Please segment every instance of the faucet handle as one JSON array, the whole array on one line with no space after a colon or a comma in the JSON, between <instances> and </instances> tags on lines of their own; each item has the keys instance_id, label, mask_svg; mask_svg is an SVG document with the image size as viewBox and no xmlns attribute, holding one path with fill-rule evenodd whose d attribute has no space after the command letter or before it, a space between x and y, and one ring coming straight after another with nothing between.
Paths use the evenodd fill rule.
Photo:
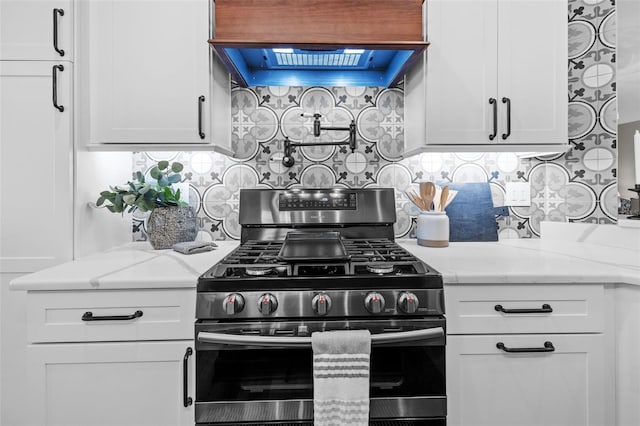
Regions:
<instances>
[{"instance_id":1,"label":"faucet handle","mask_svg":"<svg viewBox=\"0 0 640 426\"><path fill-rule=\"evenodd\" d=\"M349 146L351 150L352 153L355 152L356 146L356 127L355 120L352 120L349 126Z\"/></svg>"},{"instance_id":2,"label":"faucet handle","mask_svg":"<svg viewBox=\"0 0 640 426\"><path fill-rule=\"evenodd\" d=\"M282 164L286 167L291 167L295 164L295 160L292 156L292 151L291 142L288 137L289 136L286 136L284 142L284 154L282 158Z\"/></svg>"},{"instance_id":3,"label":"faucet handle","mask_svg":"<svg viewBox=\"0 0 640 426\"><path fill-rule=\"evenodd\" d=\"M314 118L313 127L313 133L315 137L319 137L320 135L321 129L321 125L320 118L323 116L319 113L315 113L313 114L307 113L301 113L300 116L303 117Z\"/></svg>"}]
</instances>

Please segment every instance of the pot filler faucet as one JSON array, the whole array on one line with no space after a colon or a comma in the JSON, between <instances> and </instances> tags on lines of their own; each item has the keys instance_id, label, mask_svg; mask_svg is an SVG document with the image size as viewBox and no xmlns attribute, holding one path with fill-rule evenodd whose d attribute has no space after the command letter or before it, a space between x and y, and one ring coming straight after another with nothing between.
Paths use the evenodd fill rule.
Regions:
<instances>
[{"instance_id":1,"label":"pot filler faucet","mask_svg":"<svg viewBox=\"0 0 640 426\"><path fill-rule=\"evenodd\" d=\"M315 137L319 137L322 130L345 131L349 132L349 142L330 142L308 143L291 142L287 136L284 141L284 155L282 162L285 167L291 167L295 164L295 160L291 155L291 151L292 147L317 146L337 146L348 145L353 153L356 147L356 127L355 122L353 119L348 127L322 127L320 122L321 114L317 113L312 115L302 113L301 117L313 117L314 119L313 128Z\"/></svg>"}]
</instances>

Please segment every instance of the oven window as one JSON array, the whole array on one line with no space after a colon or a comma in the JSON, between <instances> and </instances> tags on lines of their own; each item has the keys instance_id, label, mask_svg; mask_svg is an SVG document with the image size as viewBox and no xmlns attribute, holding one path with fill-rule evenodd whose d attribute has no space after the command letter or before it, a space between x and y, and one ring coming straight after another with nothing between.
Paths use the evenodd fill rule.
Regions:
<instances>
[{"instance_id":1,"label":"oven window","mask_svg":"<svg viewBox=\"0 0 640 426\"><path fill-rule=\"evenodd\" d=\"M312 354L311 349L273 349L213 350L196 351L196 399L201 402L294 399L313 399ZM404 346L400 347L372 347L370 374L370 397L441 396L446 394L445 383L445 346Z\"/></svg>"}]
</instances>

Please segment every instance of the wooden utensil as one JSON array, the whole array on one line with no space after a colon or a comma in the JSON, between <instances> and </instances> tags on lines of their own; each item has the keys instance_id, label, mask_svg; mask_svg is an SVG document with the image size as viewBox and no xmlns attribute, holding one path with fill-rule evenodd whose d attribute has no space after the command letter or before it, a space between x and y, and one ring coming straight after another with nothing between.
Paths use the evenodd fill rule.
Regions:
<instances>
[{"instance_id":1,"label":"wooden utensil","mask_svg":"<svg viewBox=\"0 0 640 426\"><path fill-rule=\"evenodd\" d=\"M448 185L445 185L442 189L440 196L439 212L440 211L444 211L444 210L446 206L449 194L449 189Z\"/></svg>"},{"instance_id":2,"label":"wooden utensil","mask_svg":"<svg viewBox=\"0 0 640 426\"><path fill-rule=\"evenodd\" d=\"M441 189L440 187L436 185L435 188L435 192L433 202L433 211L439 211L440 205L439 206L440 199Z\"/></svg>"},{"instance_id":3,"label":"wooden utensil","mask_svg":"<svg viewBox=\"0 0 640 426\"><path fill-rule=\"evenodd\" d=\"M435 183L428 181L430 182L421 182L420 185L421 198L425 205L425 210L427 211L431 210L431 206L435 195L436 190Z\"/></svg>"},{"instance_id":4,"label":"wooden utensil","mask_svg":"<svg viewBox=\"0 0 640 426\"><path fill-rule=\"evenodd\" d=\"M417 208L421 210L425 210L425 207L422 199L415 193L407 190L405 193L409 199Z\"/></svg>"},{"instance_id":5,"label":"wooden utensil","mask_svg":"<svg viewBox=\"0 0 640 426\"><path fill-rule=\"evenodd\" d=\"M426 182L420 182L419 185L419 193L421 198L424 198L426 195Z\"/></svg>"}]
</instances>

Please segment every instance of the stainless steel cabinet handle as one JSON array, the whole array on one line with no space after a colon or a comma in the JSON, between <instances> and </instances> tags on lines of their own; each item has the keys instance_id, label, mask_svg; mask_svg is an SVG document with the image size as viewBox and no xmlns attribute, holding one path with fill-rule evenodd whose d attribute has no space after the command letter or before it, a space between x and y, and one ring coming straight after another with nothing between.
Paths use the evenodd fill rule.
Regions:
<instances>
[{"instance_id":1,"label":"stainless steel cabinet handle","mask_svg":"<svg viewBox=\"0 0 640 426\"><path fill-rule=\"evenodd\" d=\"M53 46L56 51L62 56L66 55L65 54L65 50L58 48L58 16L64 16L64 9L54 8L53 11Z\"/></svg>"},{"instance_id":2,"label":"stainless steel cabinet handle","mask_svg":"<svg viewBox=\"0 0 640 426\"><path fill-rule=\"evenodd\" d=\"M493 140L496 137L497 133L497 124L498 126L497 119L497 101L494 97L489 99L489 104L493 105L493 133L489 135L489 140Z\"/></svg>"},{"instance_id":3,"label":"stainless steel cabinet handle","mask_svg":"<svg viewBox=\"0 0 640 426\"><path fill-rule=\"evenodd\" d=\"M52 84L53 94L52 92L53 103L54 107L60 111L60 112L64 112L64 106L60 105L58 105L57 100L57 72L60 71L60 72L64 71L64 66L62 65L54 65L52 68L52 75L53 80Z\"/></svg>"},{"instance_id":4,"label":"stainless steel cabinet handle","mask_svg":"<svg viewBox=\"0 0 640 426\"><path fill-rule=\"evenodd\" d=\"M257 346L264 347L307 347L311 345L311 337L262 336L250 335L236 335L220 333L199 332L197 336L198 341L204 343ZM375 334L371 336L371 344L396 343L428 339L442 338L445 334L443 327L436 327L422 330L415 330L404 332Z\"/></svg>"},{"instance_id":5,"label":"stainless steel cabinet handle","mask_svg":"<svg viewBox=\"0 0 640 426\"><path fill-rule=\"evenodd\" d=\"M193 353L192 347L187 347L183 360L183 404L185 408L193 404L193 399L188 396L188 359Z\"/></svg>"},{"instance_id":6,"label":"stainless steel cabinet handle","mask_svg":"<svg viewBox=\"0 0 640 426\"><path fill-rule=\"evenodd\" d=\"M502 139L505 140L510 136L511 132L511 102L510 98L504 97L502 99L502 103L506 103L507 111L507 132L502 134Z\"/></svg>"},{"instance_id":7,"label":"stainless steel cabinet handle","mask_svg":"<svg viewBox=\"0 0 640 426\"><path fill-rule=\"evenodd\" d=\"M503 342L498 342L496 345L497 348L505 352L512 353L540 352L551 352L555 351L555 347L553 345L551 341L545 341L543 347L539 347L511 348L505 346Z\"/></svg>"},{"instance_id":8,"label":"stainless steel cabinet handle","mask_svg":"<svg viewBox=\"0 0 640 426\"><path fill-rule=\"evenodd\" d=\"M205 139L205 133L203 132L202 125L202 119L203 107L205 100L205 96L200 95L198 99L198 132L201 139Z\"/></svg>"}]
</instances>

